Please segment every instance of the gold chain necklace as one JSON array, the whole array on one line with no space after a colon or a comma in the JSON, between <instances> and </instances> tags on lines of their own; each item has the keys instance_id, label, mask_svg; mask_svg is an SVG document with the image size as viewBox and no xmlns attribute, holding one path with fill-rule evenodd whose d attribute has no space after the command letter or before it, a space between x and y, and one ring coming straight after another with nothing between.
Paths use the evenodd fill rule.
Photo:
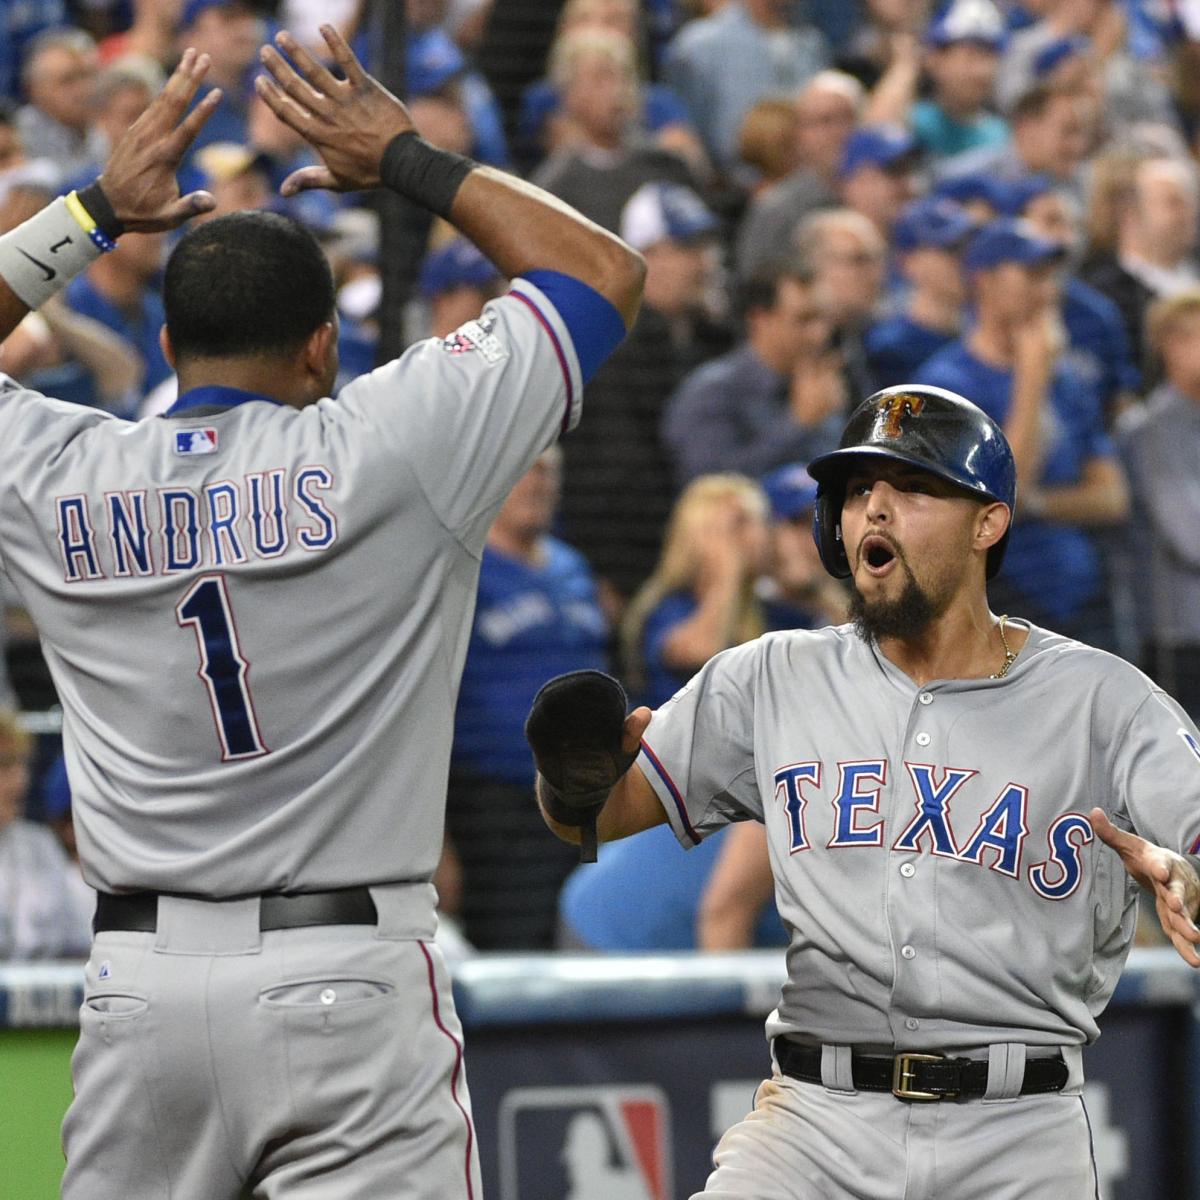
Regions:
<instances>
[{"instance_id":1,"label":"gold chain necklace","mask_svg":"<svg viewBox=\"0 0 1200 1200\"><path fill-rule=\"evenodd\" d=\"M1007 613L999 617L999 632L1005 653L1004 662L999 671L990 675L990 679L1000 679L1006 676L1016 658L1016 653L1011 650L1005 635L1005 628L1008 617Z\"/></svg>"}]
</instances>

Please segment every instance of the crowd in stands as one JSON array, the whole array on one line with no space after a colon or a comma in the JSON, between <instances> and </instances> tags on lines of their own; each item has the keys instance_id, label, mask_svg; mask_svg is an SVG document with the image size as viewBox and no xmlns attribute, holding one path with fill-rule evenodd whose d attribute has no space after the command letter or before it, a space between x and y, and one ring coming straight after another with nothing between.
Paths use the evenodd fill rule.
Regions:
<instances>
[{"instance_id":1,"label":"crowd in stands","mask_svg":"<svg viewBox=\"0 0 1200 1200\"><path fill-rule=\"evenodd\" d=\"M770 896L728 884L766 850L759 830L732 829L689 854L669 855L665 827L603 850L599 865L581 869L539 820L521 722L538 687L554 673L593 666L617 673L636 702L663 703L714 653L766 632L843 622L848 596L821 568L809 535L815 490L804 464L834 446L849 410L877 388L911 381L950 388L982 406L1009 435L1020 475L1016 523L990 605L1132 659L1200 719L1200 547L1189 540L1200 510L1200 3L1114 0L407 0L404 63L382 64L401 79L418 128L429 141L530 178L641 250L648 265L644 305L627 339L586 388L582 424L518 483L490 533L457 720L443 859L437 878L443 909L477 950L723 948L780 941ZM182 167L184 186L208 188L223 211L277 209L312 228L328 251L338 288L340 385L375 365L385 291L378 213L371 201L308 191L285 201L277 185L312 155L254 93L259 46L283 26L317 51L319 22L333 20L378 70L383 52L376 5L351 0L0 0L0 234L102 170L110 148L153 98L185 45L207 52L224 97ZM159 344L166 235L130 234L6 340L0 368L33 389L135 420L153 419L173 402L176 384ZM0 959L78 954L86 944L86 895L71 859L69 794L55 746L35 746L12 711L39 707L37 682L17 670L0 684ZM403 313L407 338L449 338L507 285L489 261L442 222L434 222ZM33 638L10 591L9 660Z\"/></svg>"}]
</instances>

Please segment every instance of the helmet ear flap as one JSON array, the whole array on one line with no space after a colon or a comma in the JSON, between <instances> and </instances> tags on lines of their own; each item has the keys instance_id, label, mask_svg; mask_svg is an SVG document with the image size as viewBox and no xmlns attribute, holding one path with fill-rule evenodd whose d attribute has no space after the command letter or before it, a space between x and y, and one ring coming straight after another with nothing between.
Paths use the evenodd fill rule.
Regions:
<instances>
[{"instance_id":1,"label":"helmet ear flap","mask_svg":"<svg viewBox=\"0 0 1200 1200\"><path fill-rule=\"evenodd\" d=\"M836 578L848 578L851 573L840 530L842 501L822 488L818 495L814 516L813 535L822 563L829 574Z\"/></svg>"}]
</instances>

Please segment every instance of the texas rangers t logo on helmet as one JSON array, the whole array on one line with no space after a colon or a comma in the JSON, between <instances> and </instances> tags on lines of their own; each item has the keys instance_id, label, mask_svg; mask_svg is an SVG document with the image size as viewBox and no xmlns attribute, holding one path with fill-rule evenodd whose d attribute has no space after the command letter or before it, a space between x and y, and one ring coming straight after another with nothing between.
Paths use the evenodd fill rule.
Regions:
<instances>
[{"instance_id":1,"label":"texas rangers t logo on helmet","mask_svg":"<svg viewBox=\"0 0 1200 1200\"><path fill-rule=\"evenodd\" d=\"M914 416L920 413L926 404L924 398L916 394L901 393L885 395L879 400L879 416L877 420L878 435L890 439L899 438L902 432L901 425L902 420L906 415Z\"/></svg>"}]
</instances>

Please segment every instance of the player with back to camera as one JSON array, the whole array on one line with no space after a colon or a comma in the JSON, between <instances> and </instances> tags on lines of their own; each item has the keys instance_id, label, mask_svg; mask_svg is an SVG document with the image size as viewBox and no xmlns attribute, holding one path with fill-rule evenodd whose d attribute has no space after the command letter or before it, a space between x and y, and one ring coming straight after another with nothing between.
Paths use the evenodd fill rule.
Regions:
<instances>
[{"instance_id":1,"label":"player with back to camera","mask_svg":"<svg viewBox=\"0 0 1200 1200\"><path fill-rule=\"evenodd\" d=\"M324 27L340 81L285 35L261 53L268 72L255 85L276 114L311 143L323 161L288 178L282 189L390 187L448 218L516 282L450 338L426 341L326 400L337 367L333 280L316 241L288 219L255 211L213 220L182 237L166 268L164 346L180 377L180 399L164 417L133 424L40 396L0 376L0 557L38 627L64 710L64 738L82 866L100 894L64 1135L67 1200L139 1200L165 1196L286 1200L395 1196L480 1197L480 1175L449 981L436 946L432 874L440 848L454 707L485 534L511 485L578 415L582 385L634 318L644 270L638 254L535 188L431 147L415 136L405 107L363 71L342 38ZM216 102L214 91L185 117L208 63L189 50L162 94L118 146L98 183L51 206L0 240L0 338L124 231L171 228L214 202L202 193L180 198L173 170Z\"/></svg>"},{"instance_id":2,"label":"player with back to camera","mask_svg":"<svg viewBox=\"0 0 1200 1200\"><path fill-rule=\"evenodd\" d=\"M1125 661L1032 624L991 614L984 585L1000 566L1016 501L1013 456L1001 429L967 399L933 387L897 387L872 395L853 412L837 448L808 464L819 485L815 531L826 570L853 583L852 625L770 634L717 655L663 707L626 714L620 684L594 672L550 681L536 699L526 728L539 765L539 796L548 824L567 840L588 842L593 818L604 841L668 822L685 848L735 820L765 823L779 910L791 932L787 981L769 1021L774 1076L758 1089L754 1111L721 1139L704 1196L788 1200L832 1195L877 1200L1085 1199L1097 1194L1088 1122L1082 1099L1082 1046L1098 1036L1096 1020L1112 993L1133 936L1137 882L1154 892L1161 924L1185 962L1196 967L1200 884L1191 858L1200 840L1200 733L1174 701Z\"/></svg>"}]
</instances>

